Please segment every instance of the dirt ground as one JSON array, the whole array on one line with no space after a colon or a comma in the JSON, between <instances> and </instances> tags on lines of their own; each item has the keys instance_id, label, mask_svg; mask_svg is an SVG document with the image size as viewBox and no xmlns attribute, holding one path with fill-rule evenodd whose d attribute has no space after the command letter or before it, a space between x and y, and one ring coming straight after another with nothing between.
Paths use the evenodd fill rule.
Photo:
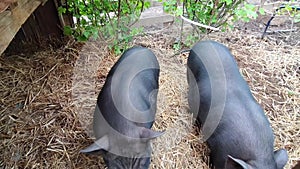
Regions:
<instances>
[{"instance_id":1,"label":"dirt ground","mask_svg":"<svg viewBox=\"0 0 300 169\"><path fill-rule=\"evenodd\" d=\"M108 51L107 45L100 41L93 41L81 44L70 41L63 47L56 50L50 49L30 55L24 54L0 57L0 151L0 168L105 168L102 158L97 156L80 154L79 150L93 142L91 127L91 122L96 98L105 80L106 75L118 57ZM238 62L241 73L248 83L254 96L263 108L271 123L275 136L275 149L282 148L288 149L289 161L285 168L288 169L295 165L300 159L300 50L299 37L299 30L290 34L271 34L261 41L260 37L262 29L256 22L239 25L238 29L232 31L215 33L203 37L203 39L211 39L222 43L229 47ZM207 169L209 161L209 151L205 143L201 139L201 132L193 126L193 119L188 110L187 97L186 65L187 53L176 55L173 46L174 41L180 36L180 28L174 24L170 26L159 26L146 30L146 35L135 38L133 44L146 46L154 52L159 60L161 70L159 84L158 107L154 129L159 131L166 130L165 134L152 142L153 152L151 168L171 169L176 168L200 168ZM184 26L184 38L191 31L191 27Z\"/></svg>"}]
</instances>

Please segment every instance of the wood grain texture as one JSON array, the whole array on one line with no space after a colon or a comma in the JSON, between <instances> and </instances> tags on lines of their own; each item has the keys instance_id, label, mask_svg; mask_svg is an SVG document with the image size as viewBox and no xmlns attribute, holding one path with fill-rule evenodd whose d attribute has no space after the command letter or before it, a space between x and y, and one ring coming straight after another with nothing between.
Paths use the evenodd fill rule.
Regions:
<instances>
[{"instance_id":1,"label":"wood grain texture","mask_svg":"<svg viewBox=\"0 0 300 169\"><path fill-rule=\"evenodd\" d=\"M18 5L10 11L6 11L0 14L0 54L2 54L7 47L18 31L27 19L42 2L39 0L18 0Z\"/></svg>"}]
</instances>

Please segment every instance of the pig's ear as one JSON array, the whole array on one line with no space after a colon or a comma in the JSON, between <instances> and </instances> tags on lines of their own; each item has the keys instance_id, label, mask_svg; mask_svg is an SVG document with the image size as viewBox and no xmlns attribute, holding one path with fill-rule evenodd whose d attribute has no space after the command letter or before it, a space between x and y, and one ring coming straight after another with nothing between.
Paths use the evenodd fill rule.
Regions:
<instances>
[{"instance_id":1,"label":"pig's ear","mask_svg":"<svg viewBox=\"0 0 300 169\"><path fill-rule=\"evenodd\" d=\"M225 169L235 169L243 167L241 168L246 169L250 168L248 167L249 165L245 162L242 160L235 158L231 157L233 156L228 155L227 157L226 166L225 164Z\"/></svg>"},{"instance_id":2,"label":"pig's ear","mask_svg":"<svg viewBox=\"0 0 300 169\"><path fill-rule=\"evenodd\" d=\"M143 127L139 127L140 138L144 138L153 139L160 136L164 134L164 130L163 132L156 131Z\"/></svg>"},{"instance_id":3,"label":"pig's ear","mask_svg":"<svg viewBox=\"0 0 300 169\"><path fill-rule=\"evenodd\" d=\"M82 153L89 153L102 150L108 150L109 146L109 140L107 136L106 135L97 140L92 144L86 148L80 151Z\"/></svg>"},{"instance_id":4,"label":"pig's ear","mask_svg":"<svg viewBox=\"0 0 300 169\"><path fill-rule=\"evenodd\" d=\"M280 149L274 152L274 157L276 162L277 168L283 168L287 162L288 160L288 155L286 150L284 149Z\"/></svg>"}]
</instances>

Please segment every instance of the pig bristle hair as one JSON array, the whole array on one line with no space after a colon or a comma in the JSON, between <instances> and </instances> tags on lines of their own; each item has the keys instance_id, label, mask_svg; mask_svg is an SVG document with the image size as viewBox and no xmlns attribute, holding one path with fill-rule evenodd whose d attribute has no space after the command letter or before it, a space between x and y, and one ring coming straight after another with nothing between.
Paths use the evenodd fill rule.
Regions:
<instances>
[{"instance_id":1,"label":"pig bristle hair","mask_svg":"<svg viewBox=\"0 0 300 169\"><path fill-rule=\"evenodd\" d=\"M105 169L102 157L82 154L78 152L93 142L90 124L97 95L100 90L111 67L117 60L119 56L109 52L107 42L97 41L89 42L82 46L70 41L66 46L57 50L51 49L33 54L29 54L0 57L0 151L0 168L50 168L54 169L69 168L90 168ZM300 74L299 65L300 47L292 46L283 41L277 42L270 40L261 41L256 35L246 34L240 29L223 33L219 32L210 34L209 38L223 43L230 48L238 63L241 73L249 84L254 96L265 111L269 119L275 135L275 149L286 148L289 154L289 161L285 168L293 168L300 156L300 106ZM152 50L158 58L161 70L160 74L157 115L153 129L160 131L166 130L164 135L152 141L153 153L150 168L172 169L177 168L195 168L208 169L209 159L209 150L206 144L201 141L201 132L193 125L193 119L188 110L187 98L186 63L188 53L184 53L171 57L177 52L173 50L173 37L179 37L179 26L159 32L136 37L131 45L142 44ZM185 33L191 33L191 29L185 28ZM75 88L79 89L77 95L73 93ZM87 71L92 67L96 68L96 71ZM80 69L74 73L76 64ZM89 65L79 65L86 61ZM75 62L82 58L82 63ZM79 83L73 84L74 79Z\"/></svg>"}]
</instances>

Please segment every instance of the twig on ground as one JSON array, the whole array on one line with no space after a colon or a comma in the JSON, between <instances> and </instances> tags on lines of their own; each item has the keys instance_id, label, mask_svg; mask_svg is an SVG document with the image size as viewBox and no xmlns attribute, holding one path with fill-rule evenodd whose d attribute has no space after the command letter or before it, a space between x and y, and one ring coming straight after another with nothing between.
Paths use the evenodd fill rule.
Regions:
<instances>
[{"instance_id":1,"label":"twig on ground","mask_svg":"<svg viewBox=\"0 0 300 169\"><path fill-rule=\"evenodd\" d=\"M296 29L288 29L284 30L277 30L271 31L267 31L265 32L271 34L274 33L279 33L290 32L294 32L298 30Z\"/></svg>"},{"instance_id":2,"label":"twig on ground","mask_svg":"<svg viewBox=\"0 0 300 169\"><path fill-rule=\"evenodd\" d=\"M182 19L190 23L204 28L209 29L216 31L219 31L219 28L212 27L207 25L201 24L197 22L196 22L184 17L185 16L180 16L181 18Z\"/></svg>"}]
</instances>

